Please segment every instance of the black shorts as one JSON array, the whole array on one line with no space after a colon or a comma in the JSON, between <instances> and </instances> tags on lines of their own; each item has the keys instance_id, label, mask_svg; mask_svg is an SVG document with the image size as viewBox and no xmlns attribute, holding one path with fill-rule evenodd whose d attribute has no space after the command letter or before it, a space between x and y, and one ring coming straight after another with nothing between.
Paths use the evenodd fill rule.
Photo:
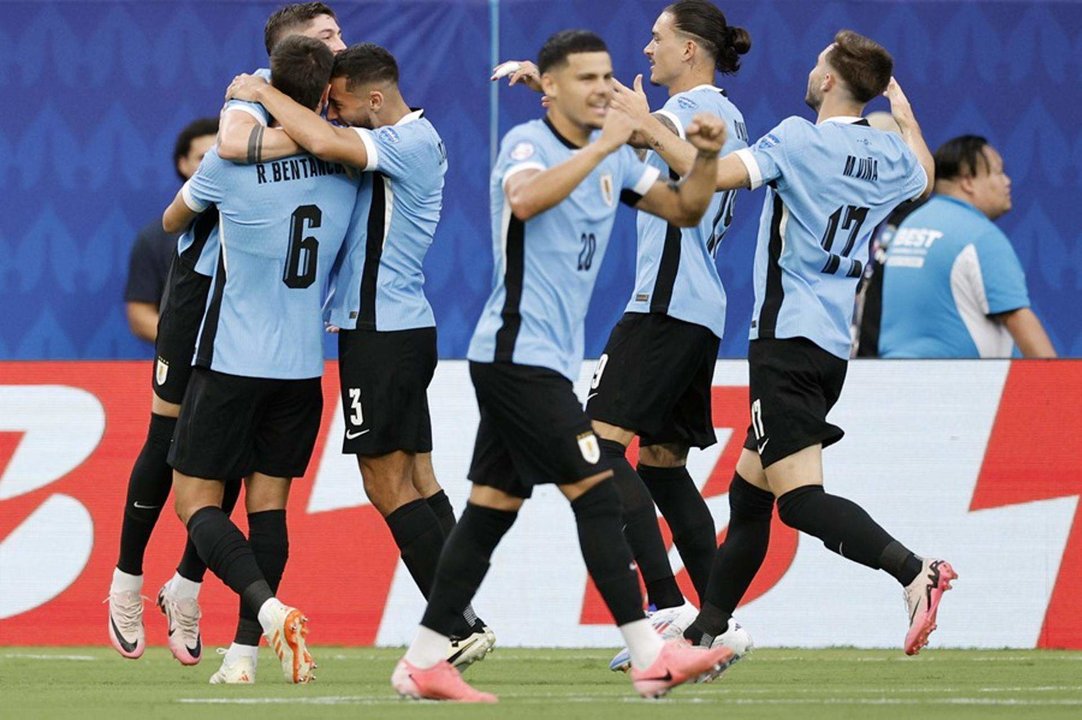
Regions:
<instances>
[{"instance_id":1,"label":"black shorts","mask_svg":"<svg viewBox=\"0 0 1082 720\"><path fill-rule=\"evenodd\" d=\"M712 381L720 340L708 328L660 314L626 313L614 327L591 382L586 409L591 418L632 431L639 435L641 446L675 443L689 447L705 448L716 443L711 407Z\"/></svg>"},{"instance_id":2,"label":"black shorts","mask_svg":"<svg viewBox=\"0 0 1082 720\"><path fill-rule=\"evenodd\" d=\"M751 420L744 447L758 453L764 468L802 449L818 444L826 447L840 440L844 434L842 429L826 421L826 416L839 398L847 371L847 361L830 354L805 338L757 339L750 342L749 349Z\"/></svg>"},{"instance_id":3,"label":"black shorts","mask_svg":"<svg viewBox=\"0 0 1082 720\"><path fill-rule=\"evenodd\" d=\"M555 371L546 368L506 363L484 363L470 362L470 372L480 409L480 420L474 452L468 477L475 484L496 488L516 497L529 498L536 484L572 484L610 469L601 455L598 440L569 380Z\"/></svg>"},{"instance_id":4,"label":"black shorts","mask_svg":"<svg viewBox=\"0 0 1082 720\"><path fill-rule=\"evenodd\" d=\"M197 337L205 311L212 278L198 273L186 262L182 261L174 253L159 309L159 317L155 347L155 360L152 384L154 393L165 402L180 404L184 396L192 370L192 361Z\"/></svg>"},{"instance_id":5,"label":"black shorts","mask_svg":"<svg viewBox=\"0 0 1082 720\"><path fill-rule=\"evenodd\" d=\"M304 476L319 432L323 402L320 378L288 380L241 377L198 367L193 371L183 403L168 458L171 466L188 476L223 481L257 472L271 476L290 478Z\"/></svg>"},{"instance_id":6,"label":"black shorts","mask_svg":"<svg viewBox=\"0 0 1082 720\"><path fill-rule=\"evenodd\" d=\"M426 453L432 451L432 429L427 394L437 363L436 328L430 327L398 331L344 330L339 333L339 371L345 430L342 453L370 456L381 455L395 451Z\"/></svg>"}]
</instances>

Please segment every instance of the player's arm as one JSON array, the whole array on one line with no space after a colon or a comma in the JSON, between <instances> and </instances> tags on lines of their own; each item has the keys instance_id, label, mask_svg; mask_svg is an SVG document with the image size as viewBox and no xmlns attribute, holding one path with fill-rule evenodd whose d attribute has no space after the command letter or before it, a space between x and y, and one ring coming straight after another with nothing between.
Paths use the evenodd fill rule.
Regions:
<instances>
[{"instance_id":1,"label":"player's arm","mask_svg":"<svg viewBox=\"0 0 1082 720\"><path fill-rule=\"evenodd\" d=\"M1005 326L1024 357L1029 358L1054 358L1058 356L1040 320L1030 308L1020 308L994 317Z\"/></svg>"},{"instance_id":2,"label":"player's arm","mask_svg":"<svg viewBox=\"0 0 1082 720\"><path fill-rule=\"evenodd\" d=\"M137 338L153 343L156 339L159 314L158 306L153 303L137 301L129 301L125 303L127 320L131 331Z\"/></svg>"},{"instance_id":3,"label":"player's arm","mask_svg":"<svg viewBox=\"0 0 1082 720\"><path fill-rule=\"evenodd\" d=\"M186 229L201 211L192 209L186 201L185 194L187 183L185 183L165 210L162 219L162 228L168 233L177 234Z\"/></svg>"},{"instance_id":4,"label":"player's arm","mask_svg":"<svg viewBox=\"0 0 1082 720\"><path fill-rule=\"evenodd\" d=\"M333 126L315 112L304 107L257 76L241 75L234 79L227 93L227 97L261 103L278 122L286 134L302 148L324 160L346 164L362 169L366 169L368 162L368 150L361 136L353 129Z\"/></svg>"},{"instance_id":5,"label":"player's arm","mask_svg":"<svg viewBox=\"0 0 1082 720\"><path fill-rule=\"evenodd\" d=\"M901 136L905 143L915 154L927 177L926 187L919 197L924 198L929 196L934 189L935 171L934 158L924 139L908 99L895 79L892 77L884 94L890 102L892 115L899 127Z\"/></svg>"},{"instance_id":6,"label":"player's arm","mask_svg":"<svg viewBox=\"0 0 1082 720\"><path fill-rule=\"evenodd\" d=\"M670 168L682 177L689 173L694 162L697 152L695 147L680 137L680 131L671 117L662 112L651 113L642 83L643 76L639 74L635 78L631 89L614 79L614 93L611 106L624 110L635 120L638 128L629 140L629 144L636 148L653 150L663 159Z\"/></svg>"},{"instance_id":7,"label":"player's arm","mask_svg":"<svg viewBox=\"0 0 1082 720\"><path fill-rule=\"evenodd\" d=\"M719 117L705 113L697 114L686 130L688 139L698 152L690 172L682 183L657 181L636 205L636 208L658 216L677 226L690 227L697 225L706 211L715 192L719 151L725 142L727 134L724 123Z\"/></svg>"},{"instance_id":8,"label":"player's arm","mask_svg":"<svg viewBox=\"0 0 1082 720\"><path fill-rule=\"evenodd\" d=\"M543 170L533 168L520 171L507 178L503 186L512 212L517 219L525 221L553 207L563 200L609 155L624 145L634 128L631 118L621 111L610 109L599 138L574 154L568 160Z\"/></svg>"},{"instance_id":9,"label":"player's arm","mask_svg":"<svg viewBox=\"0 0 1082 720\"><path fill-rule=\"evenodd\" d=\"M217 144L219 156L234 163L251 164L278 159L301 153L302 149L284 130L267 127L251 113L237 108L227 106L220 113L219 129Z\"/></svg>"}]
</instances>

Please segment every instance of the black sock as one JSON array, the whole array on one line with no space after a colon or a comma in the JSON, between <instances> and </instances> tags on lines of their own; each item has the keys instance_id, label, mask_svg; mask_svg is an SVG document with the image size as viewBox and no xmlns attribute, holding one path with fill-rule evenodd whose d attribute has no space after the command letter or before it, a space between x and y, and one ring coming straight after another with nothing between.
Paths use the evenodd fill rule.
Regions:
<instances>
[{"instance_id":1,"label":"black sock","mask_svg":"<svg viewBox=\"0 0 1082 720\"><path fill-rule=\"evenodd\" d=\"M622 518L620 499L612 481L604 480L571 503L575 516L581 550L588 571L618 626L644 618L643 601L632 562L632 553L621 532Z\"/></svg>"},{"instance_id":2,"label":"black sock","mask_svg":"<svg viewBox=\"0 0 1082 720\"><path fill-rule=\"evenodd\" d=\"M685 632L685 637L695 643L700 642L703 636L715 637L725 632L730 617L744 595L762 564L768 548L774 497L771 493L751 485L738 474L734 474L729 490L730 519L725 541L716 552L707 589L697 619Z\"/></svg>"},{"instance_id":3,"label":"black sock","mask_svg":"<svg viewBox=\"0 0 1082 720\"><path fill-rule=\"evenodd\" d=\"M168 464L167 457L177 419L152 413L145 442L133 466L129 480L122 523L119 555L116 568L131 575L142 575L145 551L154 528L170 492L173 470Z\"/></svg>"},{"instance_id":4,"label":"black sock","mask_svg":"<svg viewBox=\"0 0 1082 720\"><path fill-rule=\"evenodd\" d=\"M206 565L199 556L196 548L190 538L186 542L185 548L177 568L177 573L183 577L193 582L202 583L207 569ZM230 516L237 502L242 482L240 478L225 482L222 504L222 510L226 515Z\"/></svg>"},{"instance_id":5,"label":"black sock","mask_svg":"<svg viewBox=\"0 0 1082 720\"><path fill-rule=\"evenodd\" d=\"M637 470L658 508L668 523L673 533L673 542L679 553L698 595L700 604L704 601L707 586L716 550L716 525L701 493L685 467L664 468L644 465L640 463Z\"/></svg>"},{"instance_id":6,"label":"black sock","mask_svg":"<svg viewBox=\"0 0 1082 720\"><path fill-rule=\"evenodd\" d=\"M449 536L456 523L454 512L450 500L442 489L425 499L426 502L436 516L443 531L445 537Z\"/></svg>"},{"instance_id":7,"label":"black sock","mask_svg":"<svg viewBox=\"0 0 1082 720\"><path fill-rule=\"evenodd\" d=\"M684 599L674 577L657 519L653 501L641 478L637 475L626 459L626 448L617 441L602 439L600 443L603 457L608 461L614 472L613 483L618 494L623 511L623 533L638 566L647 590L649 602L658 609L682 605Z\"/></svg>"},{"instance_id":8,"label":"black sock","mask_svg":"<svg viewBox=\"0 0 1082 720\"><path fill-rule=\"evenodd\" d=\"M274 596L259 567L250 545L241 532L220 508L211 506L200 509L189 518L188 532L201 557L212 572L237 593L257 612L264 602Z\"/></svg>"},{"instance_id":9,"label":"black sock","mask_svg":"<svg viewBox=\"0 0 1082 720\"><path fill-rule=\"evenodd\" d=\"M820 539L828 549L846 558L874 569L885 569L904 585L912 581L917 572L910 572L913 565L908 560L914 555L899 544L858 505L847 499L825 493L823 486L811 485L795 489L778 498L779 515L786 524ZM884 564L886 559L890 566Z\"/></svg>"},{"instance_id":10,"label":"black sock","mask_svg":"<svg viewBox=\"0 0 1082 720\"><path fill-rule=\"evenodd\" d=\"M249 541L253 554L271 592L276 595L288 560L289 544L285 510L270 510L248 514ZM238 625L234 639L234 643L251 646L258 646L262 635L262 629L255 611L245 603L240 602Z\"/></svg>"},{"instance_id":11,"label":"black sock","mask_svg":"<svg viewBox=\"0 0 1082 720\"><path fill-rule=\"evenodd\" d=\"M497 510L468 503L457 524L446 542L446 550L441 555L429 601L421 622L424 627L447 636L453 636L463 619L463 614L487 573L492 552L515 521L518 512Z\"/></svg>"}]
</instances>

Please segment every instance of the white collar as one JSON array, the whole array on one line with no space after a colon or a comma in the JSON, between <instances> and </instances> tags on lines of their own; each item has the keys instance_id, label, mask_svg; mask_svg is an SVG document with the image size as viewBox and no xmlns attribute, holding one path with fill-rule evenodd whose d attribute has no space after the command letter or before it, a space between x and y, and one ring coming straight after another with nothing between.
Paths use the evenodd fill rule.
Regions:
<instances>
[{"instance_id":1,"label":"white collar","mask_svg":"<svg viewBox=\"0 0 1082 720\"><path fill-rule=\"evenodd\" d=\"M833 116L823 121L823 123L830 122L836 122L850 124L857 123L863 120L864 118L857 116Z\"/></svg>"},{"instance_id":2,"label":"white collar","mask_svg":"<svg viewBox=\"0 0 1082 720\"><path fill-rule=\"evenodd\" d=\"M418 109L412 111L401 118L395 125L396 126L404 125L419 119L423 116L423 109Z\"/></svg>"},{"instance_id":3,"label":"white collar","mask_svg":"<svg viewBox=\"0 0 1082 720\"><path fill-rule=\"evenodd\" d=\"M698 90L706 89L724 93L724 91L720 88L711 84L701 84L688 90L684 91L679 94L684 94L694 92Z\"/></svg>"}]
</instances>

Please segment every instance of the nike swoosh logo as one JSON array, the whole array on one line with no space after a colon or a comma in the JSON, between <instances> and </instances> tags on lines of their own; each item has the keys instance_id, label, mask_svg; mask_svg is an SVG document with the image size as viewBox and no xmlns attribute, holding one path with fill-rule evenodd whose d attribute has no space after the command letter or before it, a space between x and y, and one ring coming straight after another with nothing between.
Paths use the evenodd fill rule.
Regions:
<instances>
[{"instance_id":1,"label":"nike swoosh logo","mask_svg":"<svg viewBox=\"0 0 1082 720\"><path fill-rule=\"evenodd\" d=\"M201 654L201 637L197 637L195 646L191 647L185 646L190 655L194 657L199 657Z\"/></svg>"},{"instance_id":2,"label":"nike swoosh logo","mask_svg":"<svg viewBox=\"0 0 1082 720\"><path fill-rule=\"evenodd\" d=\"M370 428L369 430L365 430L356 432L351 431L347 431L345 435L347 439L354 439L363 435L370 432Z\"/></svg>"},{"instance_id":3,"label":"nike swoosh logo","mask_svg":"<svg viewBox=\"0 0 1082 720\"><path fill-rule=\"evenodd\" d=\"M448 662L453 664L462 654L468 650L479 641L479 638L474 638L464 645L460 647L460 649L450 657L448 658Z\"/></svg>"},{"instance_id":4,"label":"nike swoosh logo","mask_svg":"<svg viewBox=\"0 0 1082 720\"><path fill-rule=\"evenodd\" d=\"M768 444L770 439L768 437L763 443L757 446L758 452L761 455L763 451L764 451Z\"/></svg>"},{"instance_id":5,"label":"nike swoosh logo","mask_svg":"<svg viewBox=\"0 0 1082 720\"><path fill-rule=\"evenodd\" d=\"M133 502L133 506L138 509L157 509L162 506L146 505L142 504L138 501Z\"/></svg>"},{"instance_id":6,"label":"nike swoosh logo","mask_svg":"<svg viewBox=\"0 0 1082 720\"><path fill-rule=\"evenodd\" d=\"M121 633L116 624L114 619L110 615L110 621L114 634L122 648L127 652L132 652L135 650L137 643L133 643L126 640Z\"/></svg>"}]
</instances>

